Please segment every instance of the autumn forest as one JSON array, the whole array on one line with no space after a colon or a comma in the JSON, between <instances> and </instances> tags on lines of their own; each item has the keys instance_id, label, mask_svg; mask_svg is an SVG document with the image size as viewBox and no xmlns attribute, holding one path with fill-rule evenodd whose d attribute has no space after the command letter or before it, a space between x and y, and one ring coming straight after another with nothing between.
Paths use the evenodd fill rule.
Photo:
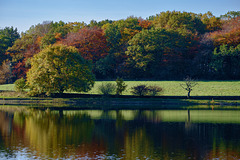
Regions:
<instances>
[{"instance_id":1,"label":"autumn forest","mask_svg":"<svg viewBox=\"0 0 240 160\"><path fill-rule=\"evenodd\" d=\"M0 30L0 83L11 83L20 78L26 78L26 73L31 67L31 58L49 46L60 45L75 47L83 58L90 61L92 66L92 72L98 80L116 79L118 77L135 80L141 79L156 80L181 80L187 76L190 76L196 79L211 80L240 80L240 12L230 11L224 15L217 17L210 12L199 14L189 12L167 11L149 17L145 19L137 17L131 16L125 19L117 20L105 20L97 22L93 20L88 24L81 22L70 22L66 23L62 21L57 22L47 21L32 26L24 33L18 33L17 28L11 27L6 27Z\"/></svg>"}]
</instances>

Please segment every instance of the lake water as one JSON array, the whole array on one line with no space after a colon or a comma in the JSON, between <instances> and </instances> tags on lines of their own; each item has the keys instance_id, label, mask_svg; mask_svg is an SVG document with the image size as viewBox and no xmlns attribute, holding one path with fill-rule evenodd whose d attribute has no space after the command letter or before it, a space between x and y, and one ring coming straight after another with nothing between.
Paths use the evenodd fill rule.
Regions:
<instances>
[{"instance_id":1,"label":"lake water","mask_svg":"<svg viewBox=\"0 0 240 160\"><path fill-rule=\"evenodd\" d=\"M198 159L240 159L240 110L111 110L107 111L97 110L70 110L66 111L46 110L39 110L27 108L22 110L14 109L9 109L6 111L0 111L0 159L92 159L124 159L128 160L143 159L171 159L175 160Z\"/></svg>"}]
</instances>

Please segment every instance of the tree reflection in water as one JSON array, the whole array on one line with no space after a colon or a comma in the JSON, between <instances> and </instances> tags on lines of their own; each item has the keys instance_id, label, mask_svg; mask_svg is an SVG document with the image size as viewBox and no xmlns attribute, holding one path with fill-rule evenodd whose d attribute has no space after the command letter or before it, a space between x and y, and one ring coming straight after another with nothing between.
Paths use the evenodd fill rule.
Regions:
<instances>
[{"instance_id":1,"label":"tree reflection in water","mask_svg":"<svg viewBox=\"0 0 240 160\"><path fill-rule=\"evenodd\" d=\"M112 110L108 111L98 110L83 110L75 111L27 110L23 112L12 112L0 111L0 158L12 158L22 156L23 159L32 158L65 158L76 159L80 158L93 159L114 159L118 158L129 159L212 159L217 158L224 159L240 159L240 119L238 115L240 115L240 111L214 111L208 110L196 111L178 110L160 110L156 111L146 110Z\"/></svg>"}]
</instances>

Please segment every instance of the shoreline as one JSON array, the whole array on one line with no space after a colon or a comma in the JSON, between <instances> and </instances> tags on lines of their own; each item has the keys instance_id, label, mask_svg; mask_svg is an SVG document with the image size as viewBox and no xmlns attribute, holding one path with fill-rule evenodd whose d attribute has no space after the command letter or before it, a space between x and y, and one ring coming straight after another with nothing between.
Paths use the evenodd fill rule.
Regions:
<instances>
[{"instance_id":1,"label":"shoreline","mask_svg":"<svg viewBox=\"0 0 240 160\"><path fill-rule=\"evenodd\" d=\"M143 108L179 108L192 107L190 106L196 107L201 105L205 108L210 108L215 107L219 108L229 106L235 109L240 109L240 100L239 96L195 96L188 99L184 96L158 96L152 97L148 96L144 97L128 96L111 96L105 97L101 95L91 95L93 96L85 95L77 95L80 97L72 96L68 94L68 98L64 97L65 98L60 98L46 97L42 98L38 97L14 98L0 98L0 105L10 105L35 106L39 105L43 107L46 106L51 107L60 107L79 108L79 109L83 108L87 109L96 108L104 109L111 108L117 108L115 109L124 108L136 108L134 109Z\"/></svg>"}]
</instances>

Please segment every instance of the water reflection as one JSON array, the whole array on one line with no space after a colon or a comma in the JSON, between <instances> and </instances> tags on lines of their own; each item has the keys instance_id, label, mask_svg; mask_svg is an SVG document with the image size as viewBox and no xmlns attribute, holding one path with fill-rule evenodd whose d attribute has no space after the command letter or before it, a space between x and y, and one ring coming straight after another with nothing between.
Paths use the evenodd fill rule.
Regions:
<instances>
[{"instance_id":1,"label":"water reflection","mask_svg":"<svg viewBox=\"0 0 240 160\"><path fill-rule=\"evenodd\" d=\"M240 159L240 111L222 110L157 110L153 111L149 110L114 110L106 111L102 110L56 111L47 110L43 111L37 110L27 109L19 112L13 111L0 111L0 159L12 158L23 159L62 159L140 159L212 159L216 158L223 159Z\"/></svg>"}]
</instances>

